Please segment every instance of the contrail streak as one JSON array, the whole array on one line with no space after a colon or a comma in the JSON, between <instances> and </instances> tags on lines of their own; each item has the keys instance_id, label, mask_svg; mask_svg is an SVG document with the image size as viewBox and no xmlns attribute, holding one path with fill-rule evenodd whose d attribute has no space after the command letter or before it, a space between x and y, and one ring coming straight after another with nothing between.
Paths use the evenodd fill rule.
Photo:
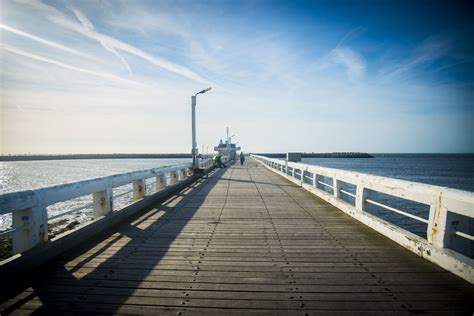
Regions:
<instances>
[{"instance_id":1,"label":"contrail streak","mask_svg":"<svg viewBox=\"0 0 474 316\"><path fill-rule=\"evenodd\" d=\"M71 5L67 6L75 15L80 22L84 29L90 31L94 32L94 27L91 21L81 12ZM128 71L131 75L132 73L131 68L123 56L118 53L113 47L107 44L107 42L99 40L100 44L108 51L117 56L122 63Z\"/></svg>"},{"instance_id":2,"label":"contrail streak","mask_svg":"<svg viewBox=\"0 0 474 316\"><path fill-rule=\"evenodd\" d=\"M122 78L108 73L104 73L82 68L60 62L60 61L55 60L39 55L23 51L15 47L0 43L0 47L5 50L18 55L51 64L67 69L99 77L113 81L115 81L132 84L139 85L144 85L140 83L135 81Z\"/></svg>"},{"instance_id":3,"label":"contrail streak","mask_svg":"<svg viewBox=\"0 0 474 316\"><path fill-rule=\"evenodd\" d=\"M22 31L4 24L0 23L0 29L6 30L7 31L24 37L49 46L52 47L71 53L82 57L90 58L92 57L88 55L71 48L67 47L55 42L50 41L40 37Z\"/></svg>"},{"instance_id":4,"label":"contrail streak","mask_svg":"<svg viewBox=\"0 0 474 316\"><path fill-rule=\"evenodd\" d=\"M52 16L48 19L64 27L75 31L85 36L106 44L116 49L132 54L141 58L158 67L162 68L180 75L192 80L210 85L215 85L191 70L183 66L153 56L136 47L130 45L111 37L83 27L77 23L69 20L63 17Z\"/></svg>"}]
</instances>

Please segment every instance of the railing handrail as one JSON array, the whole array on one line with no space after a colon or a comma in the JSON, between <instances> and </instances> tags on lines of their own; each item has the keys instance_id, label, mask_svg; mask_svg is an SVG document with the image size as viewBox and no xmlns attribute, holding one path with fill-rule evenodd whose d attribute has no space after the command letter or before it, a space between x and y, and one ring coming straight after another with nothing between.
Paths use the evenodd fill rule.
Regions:
<instances>
[{"instance_id":1,"label":"railing handrail","mask_svg":"<svg viewBox=\"0 0 474 316\"><path fill-rule=\"evenodd\" d=\"M133 201L137 201L147 196L147 179L156 176L155 193L170 185L175 185L188 177L192 170L192 162L135 171L51 186L37 189L0 194L0 215L12 214L12 228L0 233L12 235L13 253L19 253L48 240L48 220L56 218L62 215L89 207L93 208L94 220L114 212L114 199L122 194L114 195L113 189L130 183L134 187L127 194L133 192ZM47 207L56 203L67 201L87 195L93 195L93 203L49 217ZM200 159L199 164L206 169L211 167L213 163L211 158ZM169 173L169 182L166 178Z\"/></svg>"},{"instance_id":2,"label":"railing handrail","mask_svg":"<svg viewBox=\"0 0 474 316\"><path fill-rule=\"evenodd\" d=\"M454 250L457 246L464 251L472 251L467 242L474 240L474 236L470 234L469 224L474 220L474 193L456 189L384 177L362 173L287 161L256 155L251 156L271 170L300 185L304 188L375 230L410 250L474 284L474 260L469 257ZM426 239L412 233L396 225L367 212L367 204L375 205L398 214L427 224ZM416 202L429 206L429 215L427 219L423 218L376 201L372 197L374 192L386 194L394 197ZM355 194L343 190L344 183L355 186ZM343 195L349 195L355 200L351 203L343 199ZM332 185L324 182L322 177L332 178ZM318 184L331 188L332 193L320 188ZM305 172L312 173L312 178L307 176ZM310 179L310 184L304 181Z\"/></svg>"},{"instance_id":3,"label":"railing handrail","mask_svg":"<svg viewBox=\"0 0 474 316\"><path fill-rule=\"evenodd\" d=\"M341 181L349 183L357 182L363 184L365 188L392 195L424 204L432 205L437 203L441 194L444 206L448 208L455 208L457 214L468 216L473 216L474 210L474 193L467 191L446 187L380 176L365 173L325 167L314 165L292 162L255 155L251 156L280 164L285 164L291 168L307 171L313 173L315 172L323 176L334 177Z\"/></svg>"},{"instance_id":4,"label":"railing handrail","mask_svg":"<svg viewBox=\"0 0 474 316\"><path fill-rule=\"evenodd\" d=\"M48 205L72 199L97 192L109 187L113 188L128 184L136 180L144 179L183 169L187 167L191 168L192 163L184 163L176 165L134 171L130 172L95 178L77 181L29 190L6 193L0 195L0 215L11 213L20 208L29 208L37 206L37 202L36 195L40 195L43 204Z\"/></svg>"}]
</instances>

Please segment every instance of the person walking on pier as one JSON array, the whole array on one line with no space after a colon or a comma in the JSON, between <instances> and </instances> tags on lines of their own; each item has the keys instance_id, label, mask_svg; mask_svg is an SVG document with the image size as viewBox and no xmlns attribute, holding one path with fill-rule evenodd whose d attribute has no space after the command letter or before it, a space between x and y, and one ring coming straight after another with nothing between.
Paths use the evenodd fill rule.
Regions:
<instances>
[{"instance_id":1,"label":"person walking on pier","mask_svg":"<svg viewBox=\"0 0 474 316\"><path fill-rule=\"evenodd\" d=\"M218 168L224 168L228 167L222 162L222 159L220 151L217 155L215 160Z\"/></svg>"},{"instance_id":2,"label":"person walking on pier","mask_svg":"<svg viewBox=\"0 0 474 316\"><path fill-rule=\"evenodd\" d=\"M242 151L240 154L240 159L241 167L243 165L245 160L245 157Z\"/></svg>"}]
</instances>

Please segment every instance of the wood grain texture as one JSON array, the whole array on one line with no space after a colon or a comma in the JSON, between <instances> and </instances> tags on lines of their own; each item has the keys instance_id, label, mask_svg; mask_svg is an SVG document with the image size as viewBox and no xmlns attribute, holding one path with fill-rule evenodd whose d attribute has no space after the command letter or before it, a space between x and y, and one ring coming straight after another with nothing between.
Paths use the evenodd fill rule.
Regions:
<instances>
[{"instance_id":1,"label":"wood grain texture","mask_svg":"<svg viewBox=\"0 0 474 316\"><path fill-rule=\"evenodd\" d=\"M129 223L121 225L113 232L104 234L100 239L74 250L40 271L21 291L11 292L3 284L0 309L4 313L22 314L35 312L41 314L76 313L202 315L340 315L351 314L376 315L381 313L398 315L424 313L470 315L473 310L473 285L411 253L306 191L251 161L244 166L233 166L218 171L207 179L203 179L164 202L156 205Z\"/></svg>"}]
</instances>

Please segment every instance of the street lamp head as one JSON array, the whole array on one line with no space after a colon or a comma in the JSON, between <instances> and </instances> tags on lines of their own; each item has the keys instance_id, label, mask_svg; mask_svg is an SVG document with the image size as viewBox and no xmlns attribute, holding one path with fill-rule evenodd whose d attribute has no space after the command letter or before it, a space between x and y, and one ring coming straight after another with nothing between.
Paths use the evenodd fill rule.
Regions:
<instances>
[{"instance_id":1,"label":"street lamp head","mask_svg":"<svg viewBox=\"0 0 474 316\"><path fill-rule=\"evenodd\" d=\"M208 88L203 90L197 93L196 94L196 95L205 93L213 88L210 87Z\"/></svg>"}]
</instances>

